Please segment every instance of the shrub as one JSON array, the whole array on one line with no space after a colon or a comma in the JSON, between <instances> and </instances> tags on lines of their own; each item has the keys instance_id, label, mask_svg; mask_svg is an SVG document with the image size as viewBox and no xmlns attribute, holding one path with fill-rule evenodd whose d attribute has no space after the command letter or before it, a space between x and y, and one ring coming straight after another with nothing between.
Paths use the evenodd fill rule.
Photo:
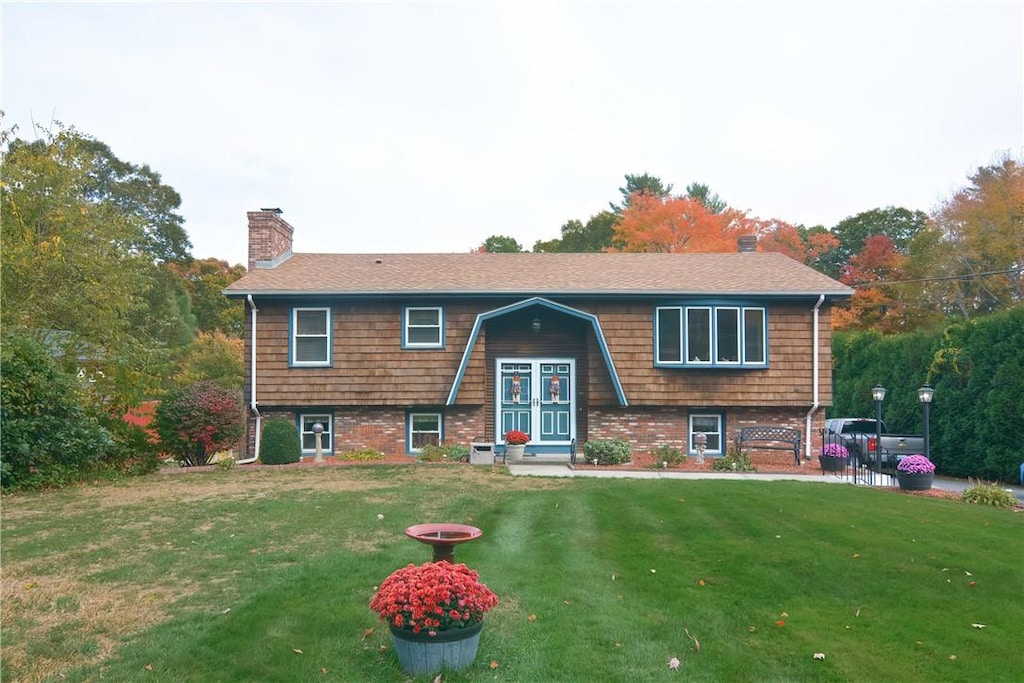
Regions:
<instances>
[{"instance_id":1,"label":"shrub","mask_svg":"<svg viewBox=\"0 0 1024 683\"><path fill-rule=\"evenodd\" d=\"M671 466L685 462L687 458L687 454L675 447L666 444L659 447L652 452L655 458L654 467L662 467L662 463L667 463L667 466Z\"/></svg>"},{"instance_id":2,"label":"shrub","mask_svg":"<svg viewBox=\"0 0 1024 683\"><path fill-rule=\"evenodd\" d=\"M417 460L421 462L468 462L470 449L466 445L455 443L440 444L442 445L429 444L422 447L420 452L417 456Z\"/></svg>"},{"instance_id":3,"label":"shrub","mask_svg":"<svg viewBox=\"0 0 1024 683\"><path fill-rule=\"evenodd\" d=\"M5 335L0 353L0 364L3 370L0 380L0 421L3 431L0 441L0 485L4 488L45 488L65 485L95 472L104 458L116 451L116 445L110 435L87 410L76 378L60 371L42 343L27 336Z\"/></svg>"},{"instance_id":4,"label":"shrub","mask_svg":"<svg viewBox=\"0 0 1024 683\"><path fill-rule=\"evenodd\" d=\"M165 451L177 457L184 466L201 466L209 464L215 452L235 446L245 430L239 392L224 387L212 381L200 381L169 391L156 410L156 428Z\"/></svg>"},{"instance_id":5,"label":"shrub","mask_svg":"<svg viewBox=\"0 0 1024 683\"><path fill-rule=\"evenodd\" d=\"M371 448L365 448L356 450L339 453L337 456L339 460L348 461L359 461L363 462L384 460L384 454Z\"/></svg>"},{"instance_id":6,"label":"shrub","mask_svg":"<svg viewBox=\"0 0 1024 683\"><path fill-rule=\"evenodd\" d=\"M1017 506L1018 502L1016 498L1011 492L1001 488L994 484L977 484L965 490L961 494L961 501L969 503L983 505L988 505L1000 508L1008 508Z\"/></svg>"},{"instance_id":7,"label":"shrub","mask_svg":"<svg viewBox=\"0 0 1024 683\"><path fill-rule=\"evenodd\" d=\"M752 464L748 452L732 447L724 457L713 459L712 468L716 471L729 471L756 472L757 468Z\"/></svg>"},{"instance_id":8,"label":"shrub","mask_svg":"<svg viewBox=\"0 0 1024 683\"><path fill-rule=\"evenodd\" d=\"M587 461L592 462L596 460L598 465L614 465L628 463L632 461L632 446L627 440L617 439L588 441L584 446L584 454Z\"/></svg>"},{"instance_id":9,"label":"shrub","mask_svg":"<svg viewBox=\"0 0 1024 683\"><path fill-rule=\"evenodd\" d=\"M263 424L260 459L262 463L270 465L285 464L299 462L301 458L301 444L297 428L294 422L284 417L270 418Z\"/></svg>"}]
</instances>

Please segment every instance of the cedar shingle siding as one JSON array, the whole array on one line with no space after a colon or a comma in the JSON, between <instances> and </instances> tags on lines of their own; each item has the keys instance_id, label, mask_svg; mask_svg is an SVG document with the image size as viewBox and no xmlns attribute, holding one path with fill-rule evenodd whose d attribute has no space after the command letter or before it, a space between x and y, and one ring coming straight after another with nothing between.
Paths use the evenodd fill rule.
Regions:
<instances>
[{"instance_id":1,"label":"cedar shingle siding","mask_svg":"<svg viewBox=\"0 0 1024 683\"><path fill-rule=\"evenodd\" d=\"M324 410L334 414L334 443L389 451L406 448L404 418L409 409L428 409L444 414L446 438L466 442L477 436L495 437L496 358L570 358L575 360L574 436L581 444L589 438L628 437L639 450L666 443L686 446L688 414L721 414L727 439L742 425L770 422L803 429L814 399L813 308L818 303L818 408L812 412L815 428L824 420L822 408L831 404L831 305L853 293L845 286L781 254L291 254L292 229L274 209L250 213L250 272L224 292L256 304L256 394L251 396L251 325L246 324L246 400L255 399L262 414L297 414ZM655 362L655 307L708 303L762 307L767 313L767 367L658 367ZM290 367L291 310L295 307L330 307L331 347L329 367ZM444 324L444 348L403 348L403 313L407 306L441 307ZM531 328L535 317L542 324L539 333ZM482 314L475 341L470 336ZM250 447L256 441L250 425Z\"/></svg>"}]
</instances>

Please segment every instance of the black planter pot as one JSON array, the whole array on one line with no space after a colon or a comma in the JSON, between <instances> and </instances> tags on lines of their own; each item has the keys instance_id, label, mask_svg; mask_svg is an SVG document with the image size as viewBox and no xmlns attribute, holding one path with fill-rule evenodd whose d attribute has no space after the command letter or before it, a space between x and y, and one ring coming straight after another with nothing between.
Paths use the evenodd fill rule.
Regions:
<instances>
[{"instance_id":1,"label":"black planter pot","mask_svg":"<svg viewBox=\"0 0 1024 683\"><path fill-rule=\"evenodd\" d=\"M820 457L821 468L823 472L840 472L845 470L848 464L849 458Z\"/></svg>"},{"instance_id":2,"label":"black planter pot","mask_svg":"<svg viewBox=\"0 0 1024 683\"><path fill-rule=\"evenodd\" d=\"M934 473L909 473L896 470L897 479L900 489L905 490L929 490L932 486L934 479Z\"/></svg>"}]
</instances>

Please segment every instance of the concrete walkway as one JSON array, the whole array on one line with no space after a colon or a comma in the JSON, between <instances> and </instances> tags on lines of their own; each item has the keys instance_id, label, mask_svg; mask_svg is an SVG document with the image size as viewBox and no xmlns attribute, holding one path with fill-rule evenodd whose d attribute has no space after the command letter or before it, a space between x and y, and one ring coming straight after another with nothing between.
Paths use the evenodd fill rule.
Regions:
<instances>
[{"instance_id":1,"label":"concrete walkway","mask_svg":"<svg viewBox=\"0 0 1024 683\"><path fill-rule=\"evenodd\" d=\"M561 477L566 478L615 478L691 480L704 479L759 481L796 481L839 484L853 484L849 478L831 475L784 473L750 473L717 471L685 472L650 470L615 470L573 469L564 464L510 463L506 465L513 476ZM953 491L961 491L975 484L968 481L944 477L936 477L932 488ZM895 479L885 475L875 477L876 485L884 487L896 486ZM1024 502L1024 487L1004 485L1004 489L1011 492L1019 500Z\"/></svg>"}]
</instances>

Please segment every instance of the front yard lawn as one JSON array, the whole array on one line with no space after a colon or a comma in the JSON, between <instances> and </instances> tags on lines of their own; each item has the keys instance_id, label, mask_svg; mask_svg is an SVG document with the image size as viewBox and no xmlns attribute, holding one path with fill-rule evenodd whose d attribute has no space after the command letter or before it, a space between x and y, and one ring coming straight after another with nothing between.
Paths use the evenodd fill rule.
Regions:
<instances>
[{"instance_id":1,"label":"front yard lawn","mask_svg":"<svg viewBox=\"0 0 1024 683\"><path fill-rule=\"evenodd\" d=\"M673 680L742 681L1012 681L1021 675L1024 634L1024 538L1021 513L841 485L817 486L796 482L512 478L501 469L448 465L372 466L180 472L47 493L4 496L2 514L2 680L301 681L403 681L386 628L367 607L377 584L396 567L430 560L430 548L405 537L404 528L422 522L459 522L482 528L482 539L456 547L456 559L475 569L502 601L487 617L476 662L468 671L444 673L444 681L652 681Z\"/></svg>"}]
</instances>

